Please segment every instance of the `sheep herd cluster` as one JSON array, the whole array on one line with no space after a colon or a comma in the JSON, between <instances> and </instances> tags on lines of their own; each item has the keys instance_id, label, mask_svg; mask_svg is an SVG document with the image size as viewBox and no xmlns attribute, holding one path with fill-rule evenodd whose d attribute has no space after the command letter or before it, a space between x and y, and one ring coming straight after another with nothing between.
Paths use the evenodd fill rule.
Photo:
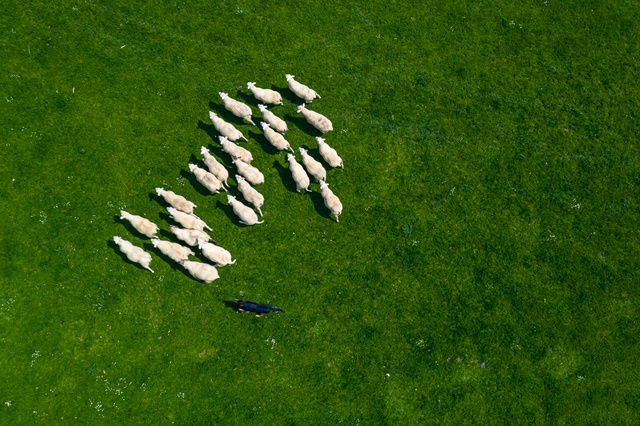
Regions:
<instances>
[{"instance_id":1,"label":"sheep herd cluster","mask_svg":"<svg viewBox=\"0 0 640 426\"><path fill-rule=\"evenodd\" d=\"M197 246L201 252L212 264L188 260L189 256L196 255L191 249L181 244L157 239L159 227L148 219L122 210L120 218L128 221L139 233L148 237L155 248L182 266L196 279L209 283L219 278L217 267L235 263L228 251L212 243L211 237L203 230L212 230L205 222L194 214L195 204L172 191L156 187L156 192L171 206L166 208L172 220L182 226L169 225L169 229L177 238L190 246ZM264 103L258 105L263 120L260 124L268 142L280 151L292 150L286 157L298 192L302 189L310 192L310 175L319 181L321 194L325 205L337 222L342 210L342 204L326 182L326 171L322 163L313 158L303 147L299 148L304 168L295 158L293 149L284 136L288 129L286 122L267 109L264 104L283 105L282 96L277 91L258 87L250 81L247 86L257 100ZM265 199L253 186L264 183L264 176L251 162L253 158L250 151L233 142L241 140L248 141L240 131L211 111L210 118L216 130L220 133L219 140L223 151L229 154L238 172L235 176L239 191L247 202L253 206L262 217L261 207ZM215 194L228 189L229 171L210 152L206 147L201 147L201 154L208 171L191 163L188 168L206 189ZM307 109L305 105L320 97L314 90L294 80L294 76L286 74L289 89L305 102L296 110L303 115L308 123L323 133L333 130L332 121L317 112ZM151 255L143 249L116 235L113 239L128 259L153 272L150 267ZM262 223L253 209L231 195L227 195L228 202L241 223L248 226ZM226 109L236 116L253 124L251 107L231 98L225 93L219 93ZM335 150L326 143L324 138L316 137L319 153L330 167L343 167L343 162Z\"/></svg>"}]
</instances>

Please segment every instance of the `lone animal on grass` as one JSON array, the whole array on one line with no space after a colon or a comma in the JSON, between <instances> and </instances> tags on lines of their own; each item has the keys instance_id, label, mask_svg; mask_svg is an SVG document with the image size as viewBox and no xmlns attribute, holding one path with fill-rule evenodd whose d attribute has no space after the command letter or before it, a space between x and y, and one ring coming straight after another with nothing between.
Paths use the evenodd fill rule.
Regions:
<instances>
[{"instance_id":1,"label":"lone animal on grass","mask_svg":"<svg viewBox=\"0 0 640 426\"><path fill-rule=\"evenodd\" d=\"M227 168L219 162L218 162L216 158L210 154L210 152L204 145L201 149L201 153L204 158L204 162L210 172L216 176L225 186L227 188L229 188L228 182L227 182L229 175Z\"/></svg>"},{"instance_id":2,"label":"lone animal on grass","mask_svg":"<svg viewBox=\"0 0 640 426\"><path fill-rule=\"evenodd\" d=\"M315 97L320 98L320 95L309 87L294 80L294 75L286 74L285 76L287 80L289 88L295 95L303 99L307 103L312 102Z\"/></svg>"},{"instance_id":3,"label":"lone animal on grass","mask_svg":"<svg viewBox=\"0 0 640 426\"><path fill-rule=\"evenodd\" d=\"M326 171L320 162L319 162L309 155L306 149L300 147L299 150L302 156L302 160L307 172L319 181L326 180Z\"/></svg>"},{"instance_id":4,"label":"lone animal on grass","mask_svg":"<svg viewBox=\"0 0 640 426\"><path fill-rule=\"evenodd\" d=\"M265 89L257 87L255 82L248 82L247 87L252 93L257 100L265 103L272 104L281 105L283 104L281 95L279 92L269 89Z\"/></svg>"},{"instance_id":5,"label":"lone animal on grass","mask_svg":"<svg viewBox=\"0 0 640 426\"><path fill-rule=\"evenodd\" d=\"M229 195L227 196L229 204L232 206L234 213L239 217L239 222L245 225L249 226L262 223L265 221L258 221L258 217L254 210L240 202L236 200L234 196Z\"/></svg>"},{"instance_id":6,"label":"lone animal on grass","mask_svg":"<svg viewBox=\"0 0 640 426\"><path fill-rule=\"evenodd\" d=\"M204 241L210 241L211 237L207 233L202 230L188 229L180 228L174 225L170 225L169 228L170 230L177 238L191 246L197 246L197 239L200 239Z\"/></svg>"},{"instance_id":7,"label":"lone animal on grass","mask_svg":"<svg viewBox=\"0 0 640 426\"><path fill-rule=\"evenodd\" d=\"M193 213L193 209L197 206L182 196L176 194L172 191L161 188L156 188L156 193L160 196L162 196L165 201L174 208L186 213L191 214Z\"/></svg>"},{"instance_id":8,"label":"lone animal on grass","mask_svg":"<svg viewBox=\"0 0 640 426\"><path fill-rule=\"evenodd\" d=\"M310 183L310 179L302 165L297 162L293 154L287 154L287 160L289 163L289 168L292 174L293 179L296 184L297 190L299 193L301 189L305 189L308 192L312 192L309 188Z\"/></svg>"},{"instance_id":9,"label":"lone animal on grass","mask_svg":"<svg viewBox=\"0 0 640 426\"><path fill-rule=\"evenodd\" d=\"M274 147L279 150L284 150L288 149L294 152L289 142L285 139L283 135L279 133L272 129L268 123L262 122L261 121L261 125L264 132L266 138L270 143Z\"/></svg>"},{"instance_id":10,"label":"lone animal on grass","mask_svg":"<svg viewBox=\"0 0 640 426\"><path fill-rule=\"evenodd\" d=\"M215 264L216 267L219 267L231 264L235 264L236 260L232 260L230 252L223 248L218 246L211 243L206 242L202 240L198 240L198 246L204 256Z\"/></svg>"},{"instance_id":11,"label":"lone animal on grass","mask_svg":"<svg viewBox=\"0 0 640 426\"><path fill-rule=\"evenodd\" d=\"M212 122L217 131L223 136L227 137L229 140L234 141L241 139L248 141L240 131L235 128L232 124L227 122L219 117L215 113L210 111L209 115Z\"/></svg>"},{"instance_id":12,"label":"lone animal on grass","mask_svg":"<svg viewBox=\"0 0 640 426\"><path fill-rule=\"evenodd\" d=\"M159 249L161 253L178 263L183 260L188 260L189 255L196 255L191 249L180 244L169 241L162 240L158 239L152 239L151 241L154 247L155 248Z\"/></svg>"},{"instance_id":13,"label":"lone animal on grass","mask_svg":"<svg viewBox=\"0 0 640 426\"><path fill-rule=\"evenodd\" d=\"M218 179L214 174L207 171L193 164L189 164L189 168L191 172L195 175L197 180L206 188L210 191L215 194L219 193L220 189L226 191L221 180Z\"/></svg>"},{"instance_id":14,"label":"lone animal on grass","mask_svg":"<svg viewBox=\"0 0 640 426\"><path fill-rule=\"evenodd\" d=\"M251 152L244 148L230 141L226 137L222 136L218 138L223 150L232 157L236 157L241 159L246 163L250 164L253 159Z\"/></svg>"},{"instance_id":15,"label":"lone animal on grass","mask_svg":"<svg viewBox=\"0 0 640 426\"><path fill-rule=\"evenodd\" d=\"M140 233L150 238L155 238L159 228L156 224L145 218L141 216L131 214L121 209L121 214L120 219L124 219L128 220L135 229Z\"/></svg>"},{"instance_id":16,"label":"lone animal on grass","mask_svg":"<svg viewBox=\"0 0 640 426\"><path fill-rule=\"evenodd\" d=\"M196 279L206 283L210 283L219 278L218 270L212 265L205 263L193 261L183 260L178 262Z\"/></svg>"},{"instance_id":17,"label":"lone animal on grass","mask_svg":"<svg viewBox=\"0 0 640 426\"><path fill-rule=\"evenodd\" d=\"M168 207L167 210L169 213L171 218L185 228L189 229L193 229L201 231L206 228L211 231L213 230L202 220L196 216L192 214L188 214L180 211L171 207Z\"/></svg>"},{"instance_id":18,"label":"lone animal on grass","mask_svg":"<svg viewBox=\"0 0 640 426\"><path fill-rule=\"evenodd\" d=\"M311 110L307 109L303 103L298 108L297 112L303 114L308 123L323 133L334 130L331 122L328 118L321 114Z\"/></svg>"},{"instance_id":19,"label":"lone animal on grass","mask_svg":"<svg viewBox=\"0 0 640 426\"><path fill-rule=\"evenodd\" d=\"M341 157L337 154L336 150L330 147L325 141L325 139L318 136L316 139L318 143L318 149L320 154L327 163L332 167L338 167L343 168L343 161Z\"/></svg>"},{"instance_id":20,"label":"lone animal on grass","mask_svg":"<svg viewBox=\"0 0 640 426\"><path fill-rule=\"evenodd\" d=\"M235 301L238 305L238 310L241 312L252 312L258 314L255 316L260 317L272 312L284 312L282 309L276 308L270 305L264 304L260 304L248 301L243 300L235 299Z\"/></svg>"},{"instance_id":21,"label":"lone animal on grass","mask_svg":"<svg viewBox=\"0 0 640 426\"><path fill-rule=\"evenodd\" d=\"M260 208L264 202L264 196L261 194L254 188L240 175L236 175L235 177L238 184L238 189L242 194L245 200L253 205L258 211L261 217L263 215Z\"/></svg>"},{"instance_id":22,"label":"lone animal on grass","mask_svg":"<svg viewBox=\"0 0 640 426\"><path fill-rule=\"evenodd\" d=\"M231 98L226 93L218 92L223 102L226 109L236 116L245 120L249 122L255 126L255 123L251 119L252 112L251 108L247 105Z\"/></svg>"},{"instance_id":23,"label":"lone animal on grass","mask_svg":"<svg viewBox=\"0 0 640 426\"><path fill-rule=\"evenodd\" d=\"M118 236L113 237L114 242L118 245L122 253L124 253L129 260L140 265L153 273L154 271L150 267L150 263L152 259L151 255L141 248L132 244L130 241L125 240Z\"/></svg>"},{"instance_id":24,"label":"lone animal on grass","mask_svg":"<svg viewBox=\"0 0 640 426\"><path fill-rule=\"evenodd\" d=\"M288 131L288 127L286 122L272 112L268 110L266 106L262 104L259 104L258 107L261 112L262 112L262 116L263 120L271 126L271 128L282 134L284 134Z\"/></svg>"},{"instance_id":25,"label":"lone animal on grass","mask_svg":"<svg viewBox=\"0 0 640 426\"><path fill-rule=\"evenodd\" d=\"M321 180L320 182L321 194L323 198L325 206L329 209L337 222L338 222L338 217L342 212L343 207L339 199L329 188L329 184Z\"/></svg>"},{"instance_id":26,"label":"lone animal on grass","mask_svg":"<svg viewBox=\"0 0 640 426\"><path fill-rule=\"evenodd\" d=\"M232 161L236 166L239 174L246 178L251 184L256 185L264 183L264 175L255 167L251 165L236 157L232 157Z\"/></svg>"}]
</instances>

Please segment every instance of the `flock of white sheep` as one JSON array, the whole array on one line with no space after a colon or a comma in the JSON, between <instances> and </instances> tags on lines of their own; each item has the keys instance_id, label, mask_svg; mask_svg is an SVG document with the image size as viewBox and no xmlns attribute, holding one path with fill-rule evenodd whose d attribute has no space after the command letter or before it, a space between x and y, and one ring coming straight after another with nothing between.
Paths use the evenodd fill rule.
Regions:
<instances>
[{"instance_id":1,"label":"flock of white sheep","mask_svg":"<svg viewBox=\"0 0 640 426\"><path fill-rule=\"evenodd\" d=\"M165 255L185 268L196 279L209 283L219 278L217 267L235 263L228 251L210 242L211 238L204 230L212 230L205 222L194 214L195 204L172 191L156 188L156 192L171 206L166 208L171 219L182 226L169 225L169 229L178 239L190 246L197 247L212 264L188 260L195 254L190 248L178 243L157 239L159 227L148 219L122 210L120 219L126 220L141 234L151 239L152 245ZM326 168L303 148L299 148L303 166L296 161L294 150L284 136L288 129L286 122L267 109L264 104L282 105L282 95L276 91L257 87L256 83L250 82L246 86L257 100L264 103L258 105L262 118L261 126L268 142L280 151L290 150L287 159L298 193L302 188L310 192L310 175L319 181L323 202L337 222L342 210L342 204L326 182ZM262 215L261 207L265 198L253 186L264 183L264 175L251 163L253 157L250 151L233 142L241 140L248 141L240 131L211 111L210 118L216 130L220 133L219 140L223 151L229 155L238 172L235 176L239 193ZM228 190L229 171L210 152L206 147L201 147L201 154L207 170L190 163L189 168L201 185L214 194ZM308 123L323 133L333 130L332 122L321 114L306 108L305 104L321 97L312 89L294 80L294 76L287 73L286 77L290 90L305 102L296 110L303 115ZM116 235L113 240L130 261L134 262L153 272L150 267L151 255L143 249ZM241 223L248 226L262 223L253 209L231 195L227 195L228 202ZM225 108L234 115L247 121L253 125L251 107L230 97L225 93L219 93ZM316 137L319 153L330 167L343 167L343 162L335 150L326 143L324 138Z\"/></svg>"}]
</instances>

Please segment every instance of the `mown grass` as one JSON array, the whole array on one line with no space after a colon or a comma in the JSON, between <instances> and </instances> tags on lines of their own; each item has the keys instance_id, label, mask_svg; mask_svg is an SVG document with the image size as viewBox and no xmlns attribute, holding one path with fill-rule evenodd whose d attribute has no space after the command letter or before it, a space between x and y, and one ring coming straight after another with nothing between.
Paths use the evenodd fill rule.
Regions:
<instances>
[{"instance_id":1,"label":"mown grass","mask_svg":"<svg viewBox=\"0 0 640 426\"><path fill-rule=\"evenodd\" d=\"M3 372L0 413L3 424L75 419L88 423L282 423L286 424L563 423L583 424L636 423L638 419L638 199L638 5L632 2L433 2L410 6L402 2L179 2L147 3L128 1L5 2L0 8L2 22L0 184L2 227L0 234L0 367ZM331 221L314 182L312 194L296 194L283 153L274 153L259 130L226 114L217 92L225 92L258 108L246 89L247 80L283 92L286 104L273 110L289 122L291 145L308 147L317 156L314 131L296 113L297 100L286 87L285 73L290 73L322 94L311 106L331 119L336 129L325 137L344 159L345 168L328 171L328 181L345 206L339 224ZM168 217L153 189L160 185L198 203L197 213L213 228L212 237L234 254L238 264L220 269L221 279L209 285L196 282L117 218L120 208L158 222L168 239ZM188 171L188 162L199 162L202 145L231 167L207 116L209 109L218 112L249 136L255 164L265 173L265 224L240 227L222 195L207 195ZM117 234L152 252L154 275L123 259L110 240ZM231 301L237 297L272 304L287 311L262 318L235 313Z\"/></svg>"}]
</instances>

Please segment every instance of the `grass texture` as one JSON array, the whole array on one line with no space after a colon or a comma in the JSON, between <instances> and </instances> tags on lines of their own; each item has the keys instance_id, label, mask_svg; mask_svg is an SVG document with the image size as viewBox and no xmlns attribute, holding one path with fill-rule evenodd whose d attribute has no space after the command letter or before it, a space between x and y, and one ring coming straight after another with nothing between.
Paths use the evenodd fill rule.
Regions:
<instances>
[{"instance_id":1,"label":"grass texture","mask_svg":"<svg viewBox=\"0 0 640 426\"><path fill-rule=\"evenodd\" d=\"M559 424L632 424L640 422L638 287L640 182L638 97L639 6L633 1L428 1L237 2L100 0L46 2L7 0L0 5L0 138L0 422L7 424L78 421L84 424ZM327 180L345 208L338 224L330 218L314 181L311 193L297 194L284 154L270 147L260 130L225 112L218 91L249 104L259 122L257 103L245 86L248 80L283 93L285 104L270 109L289 123L288 141L319 159L314 131L295 110L300 101L287 89L286 73L321 94L309 107L331 118L335 129L325 137L344 159L344 169L329 169ZM199 283L118 218L120 209L149 218L161 227L160 237L169 240L169 219L155 187L173 190L198 204L196 213L213 228L212 237L231 252L238 263L218 269L222 278L211 284ZM205 146L235 174L230 158L222 152L207 113L212 109L248 136L247 144L267 182L257 188L265 197L263 225L239 226L223 194L209 195L188 170L189 162L201 165L200 146ZM117 234L152 253L154 274L126 260L111 240ZM233 298L271 304L287 311L262 318L235 312Z\"/></svg>"}]
</instances>

